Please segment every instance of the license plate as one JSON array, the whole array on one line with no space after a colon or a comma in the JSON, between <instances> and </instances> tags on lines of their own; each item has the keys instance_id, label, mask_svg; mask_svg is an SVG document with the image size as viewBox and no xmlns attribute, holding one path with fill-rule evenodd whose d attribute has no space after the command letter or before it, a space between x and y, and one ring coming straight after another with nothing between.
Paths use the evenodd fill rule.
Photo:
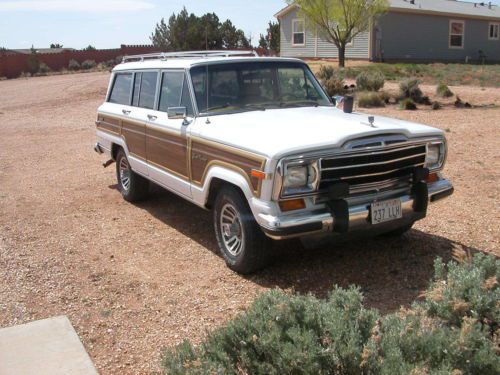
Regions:
<instances>
[{"instance_id":1,"label":"license plate","mask_svg":"<svg viewBox=\"0 0 500 375\"><path fill-rule=\"evenodd\" d=\"M371 206L371 220L372 224L377 224L402 218L401 199L395 199L373 203Z\"/></svg>"}]
</instances>

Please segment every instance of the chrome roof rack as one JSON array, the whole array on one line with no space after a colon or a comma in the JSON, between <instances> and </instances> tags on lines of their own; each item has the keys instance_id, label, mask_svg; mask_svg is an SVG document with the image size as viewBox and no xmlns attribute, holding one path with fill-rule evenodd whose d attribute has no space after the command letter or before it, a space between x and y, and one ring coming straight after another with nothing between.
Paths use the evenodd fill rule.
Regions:
<instances>
[{"instance_id":1,"label":"chrome roof rack","mask_svg":"<svg viewBox=\"0 0 500 375\"><path fill-rule=\"evenodd\" d=\"M246 56L259 57L258 53L254 50L243 51L227 50L209 50L205 51L194 51L172 52L166 52L137 55L123 56L122 63L134 61L159 60L164 60L176 58L199 58L222 57L229 57Z\"/></svg>"}]
</instances>

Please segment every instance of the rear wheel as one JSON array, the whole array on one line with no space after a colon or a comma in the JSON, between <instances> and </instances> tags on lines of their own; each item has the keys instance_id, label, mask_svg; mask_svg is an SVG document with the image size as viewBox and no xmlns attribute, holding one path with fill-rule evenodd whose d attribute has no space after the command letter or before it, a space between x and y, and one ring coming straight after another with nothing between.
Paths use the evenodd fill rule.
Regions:
<instances>
[{"instance_id":1,"label":"rear wheel","mask_svg":"<svg viewBox=\"0 0 500 375\"><path fill-rule=\"evenodd\" d=\"M245 198L236 188L228 187L224 187L218 194L215 201L213 213L214 227L219 249L229 268L239 273L246 274L252 273L262 268L269 263L272 241L264 235L252 214Z\"/></svg>"},{"instance_id":2,"label":"rear wheel","mask_svg":"<svg viewBox=\"0 0 500 375\"><path fill-rule=\"evenodd\" d=\"M130 202L138 201L144 199L147 195L149 188L149 181L137 174L131 169L130 164L126 156L124 151L120 149L117 154L116 161L116 172L119 189L124 199Z\"/></svg>"}]
</instances>

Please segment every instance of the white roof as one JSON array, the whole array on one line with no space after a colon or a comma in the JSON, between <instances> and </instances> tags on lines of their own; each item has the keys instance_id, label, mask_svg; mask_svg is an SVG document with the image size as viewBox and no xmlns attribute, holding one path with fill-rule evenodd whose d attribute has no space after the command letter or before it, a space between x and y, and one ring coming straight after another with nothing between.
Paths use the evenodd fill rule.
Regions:
<instances>
[{"instance_id":1,"label":"white roof","mask_svg":"<svg viewBox=\"0 0 500 375\"><path fill-rule=\"evenodd\" d=\"M500 6L493 4L486 0L474 2L451 0L414 0L413 3L409 0L389 0L390 6L390 10L395 11L400 11L418 14L419 13L441 15L445 16L452 15L460 16L466 18L483 18L487 19L500 20ZM275 14L275 18L280 18L298 6L292 3Z\"/></svg>"},{"instance_id":2,"label":"white roof","mask_svg":"<svg viewBox=\"0 0 500 375\"><path fill-rule=\"evenodd\" d=\"M228 63L243 62L257 62L280 61L299 62L303 63L303 60L292 58L264 57L203 57L201 58L181 58L151 59L143 61L135 61L123 63L116 66L112 71L136 70L147 69L187 69L195 65Z\"/></svg>"},{"instance_id":3,"label":"white roof","mask_svg":"<svg viewBox=\"0 0 500 375\"><path fill-rule=\"evenodd\" d=\"M413 5L409 0L390 0L390 6L391 10L400 10L413 12L417 13L421 12L426 13L432 13L437 15L441 14L446 15L459 15L464 17L477 18L485 18L500 19L500 7L487 1L470 2L453 0L415 0Z\"/></svg>"}]
</instances>

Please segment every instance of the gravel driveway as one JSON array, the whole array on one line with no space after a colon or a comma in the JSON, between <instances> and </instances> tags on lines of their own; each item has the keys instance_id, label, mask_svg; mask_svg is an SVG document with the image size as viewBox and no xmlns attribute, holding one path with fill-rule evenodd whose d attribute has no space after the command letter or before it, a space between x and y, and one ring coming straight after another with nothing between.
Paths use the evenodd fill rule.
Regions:
<instances>
[{"instance_id":1,"label":"gravel driveway","mask_svg":"<svg viewBox=\"0 0 500 375\"><path fill-rule=\"evenodd\" d=\"M231 272L217 254L210 214L160 189L154 189L150 200L136 205L124 202L115 186L114 166L102 169L103 159L92 150L96 109L104 97L109 77L108 73L89 73L4 81L0 82L0 288L0 328L60 314L68 315L100 372L104 374L148 373L158 369L161 347L177 344L185 339L200 340L207 330L215 328L245 309L258 293L272 287L325 296L334 283L345 286L355 283L363 289L367 305L388 313L412 302L426 286L436 257L450 258L480 251L500 255L500 204L498 187L500 166L500 89L452 87L463 99L475 104L497 103L496 108L403 112L394 108L379 109L371 112L432 124L447 131L450 152L445 174L455 182L456 194L450 198L431 206L428 218L418 223L409 234L400 239L376 239L331 245L315 250L305 250L297 240L279 244L280 259L274 266L254 276L243 277ZM425 92L433 92L435 88L423 86Z\"/></svg>"}]
</instances>

